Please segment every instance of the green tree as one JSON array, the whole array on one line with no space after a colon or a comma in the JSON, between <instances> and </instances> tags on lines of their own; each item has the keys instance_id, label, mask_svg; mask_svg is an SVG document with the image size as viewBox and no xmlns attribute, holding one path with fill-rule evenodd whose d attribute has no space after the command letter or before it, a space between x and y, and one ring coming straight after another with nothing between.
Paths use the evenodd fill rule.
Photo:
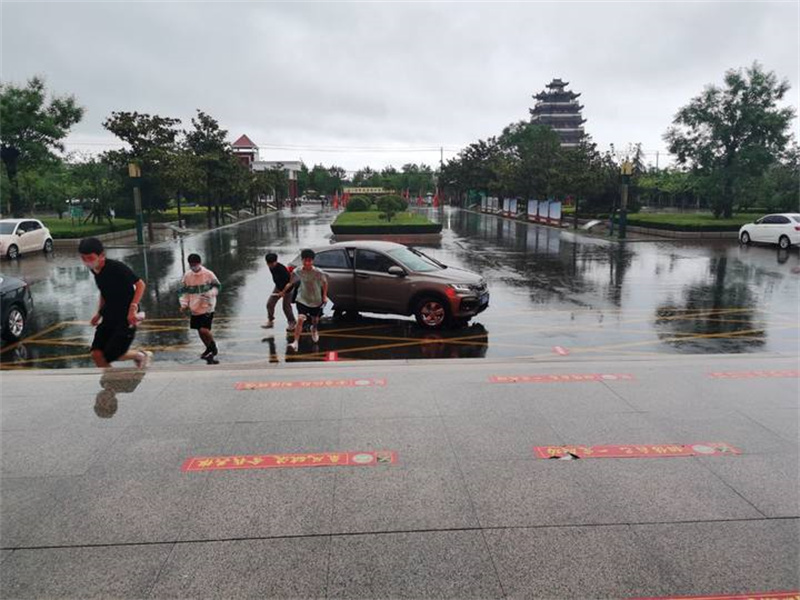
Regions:
<instances>
[{"instance_id":1,"label":"green tree","mask_svg":"<svg viewBox=\"0 0 800 600\"><path fill-rule=\"evenodd\" d=\"M44 79L35 76L27 82L26 88L7 83L0 83L0 155L6 170L9 186L10 211L15 218L23 215L25 208L19 193L18 175L20 164L30 167L37 162L52 156L54 150L63 151L62 139L67 135L71 127L80 121L84 113L84 108L79 106L74 96L52 97L48 102Z\"/></svg>"},{"instance_id":2,"label":"green tree","mask_svg":"<svg viewBox=\"0 0 800 600\"><path fill-rule=\"evenodd\" d=\"M93 157L77 163L70 165L70 178L72 182L72 189L75 196L89 202L89 213L83 222L99 223L106 219L113 226L110 210L124 193L125 183L120 171L112 163Z\"/></svg>"},{"instance_id":3,"label":"green tree","mask_svg":"<svg viewBox=\"0 0 800 600\"><path fill-rule=\"evenodd\" d=\"M559 171L560 163L560 138L550 127L536 125L526 121L521 121L505 128L498 141L500 151L493 162L496 178L494 187L497 192L505 196L519 196L525 198L549 198L559 193L559 185L564 183Z\"/></svg>"},{"instance_id":4,"label":"green tree","mask_svg":"<svg viewBox=\"0 0 800 600\"><path fill-rule=\"evenodd\" d=\"M170 191L169 170L170 156L176 152L177 144L179 119L134 112L113 112L103 123L103 127L127 144L128 148L105 153L104 160L113 165L124 178L128 163L135 162L140 166L142 175L139 183L146 212L149 231L152 240L152 210L164 210L167 206Z\"/></svg>"},{"instance_id":5,"label":"green tree","mask_svg":"<svg viewBox=\"0 0 800 600\"><path fill-rule=\"evenodd\" d=\"M196 160L202 175L201 187L205 195L207 206L207 218L208 228L212 227L212 215L216 224L220 226L221 214L220 200L226 193L231 180L235 173L230 159L235 158L230 145L226 140L228 132L220 128L219 123L210 115L198 110L197 116L191 119L193 129L186 133L185 142Z\"/></svg>"},{"instance_id":6,"label":"green tree","mask_svg":"<svg viewBox=\"0 0 800 600\"><path fill-rule=\"evenodd\" d=\"M714 215L727 218L732 215L737 188L741 188L748 178L760 176L775 162L788 143L790 123L795 113L794 107L779 107L778 102L782 100L789 89L788 80L779 81L774 72L765 72L759 63L755 63L745 70L728 70L724 78L724 89L711 85L677 112L672 126L664 136L672 153L676 155L679 164L688 165L703 179L702 188L711 199Z\"/></svg>"},{"instance_id":7,"label":"green tree","mask_svg":"<svg viewBox=\"0 0 800 600\"><path fill-rule=\"evenodd\" d=\"M379 211L380 211L387 221L391 221L394 216L398 213L403 212L407 209L407 204L399 195L385 195L378 198L376 205Z\"/></svg>"}]
</instances>

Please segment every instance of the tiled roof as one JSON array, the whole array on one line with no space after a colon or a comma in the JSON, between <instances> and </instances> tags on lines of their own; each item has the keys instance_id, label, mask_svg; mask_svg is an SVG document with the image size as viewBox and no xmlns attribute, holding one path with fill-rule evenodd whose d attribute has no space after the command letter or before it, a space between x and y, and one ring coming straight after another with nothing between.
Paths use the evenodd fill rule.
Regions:
<instances>
[{"instance_id":1,"label":"tiled roof","mask_svg":"<svg viewBox=\"0 0 800 600\"><path fill-rule=\"evenodd\" d=\"M238 148L257 148L254 142L248 138L248 136L243 134L233 143L233 147Z\"/></svg>"}]
</instances>

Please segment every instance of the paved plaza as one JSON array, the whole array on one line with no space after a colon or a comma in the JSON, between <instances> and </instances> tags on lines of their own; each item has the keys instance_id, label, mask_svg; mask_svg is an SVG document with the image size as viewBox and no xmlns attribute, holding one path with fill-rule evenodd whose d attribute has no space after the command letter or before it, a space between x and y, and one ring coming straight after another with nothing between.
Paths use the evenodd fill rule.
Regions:
<instances>
[{"instance_id":1,"label":"paved plaza","mask_svg":"<svg viewBox=\"0 0 800 600\"><path fill-rule=\"evenodd\" d=\"M536 360L445 360L281 364L273 370L228 367L223 370L156 366L145 373L120 369L106 375L91 369L2 373L2 598L66 597L493 598L619 598L738 594L799 589L798 378L796 355L652 357L622 355L595 360L568 355ZM568 453L581 458L570 460L543 459Z\"/></svg>"}]
</instances>

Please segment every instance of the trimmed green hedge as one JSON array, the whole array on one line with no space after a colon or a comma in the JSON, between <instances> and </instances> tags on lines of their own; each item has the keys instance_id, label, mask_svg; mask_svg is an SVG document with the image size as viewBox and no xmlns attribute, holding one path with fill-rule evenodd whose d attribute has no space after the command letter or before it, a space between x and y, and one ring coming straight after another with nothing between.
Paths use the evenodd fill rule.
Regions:
<instances>
[{"instance_id":1,"label":"trimmed green hedge","mask_svg":"<svg viewBox=\"0 0 800 600\"><path fill-rule=\"evenodd\" d=\"M418 224L410 224L403 225L399 224L387 225L332 225L331 228L334 234L419 234L440 233L443 225L435 223L426 225Z\"/></svg>"},{"instance_id":2,"label":"trimmed green hedge","mask_svg":"<svg viewBox=\"0 0 800 600\"><path fill-rule=\"evenodd\" d=\"M80 223L80 220L76 219L74 226L69 216L63 219L51 218L40 219L49 230L54 239L70 239L87 237L100 235L114 231L123 231L135 229L135 221L131 219L119 218L114 218L114 227L110 226L107 221L97 224L88 223L84 225Z\"/></svg>"},{"instance_id":3,"label":"trimmed green hedge","mask_svg":"<svg viewBox=\"0 0 800 600\"><path fill-rule=\"evenodd\" d=\"M737 231L743 225L755 221L754 215L736 215L729 219L718 219L709 214L655 214L647 215L637 214L628 216L627 221L628 225L657 229L661 229L673 231L707 231L712 232Z\"/></svg>"}]
</instances>

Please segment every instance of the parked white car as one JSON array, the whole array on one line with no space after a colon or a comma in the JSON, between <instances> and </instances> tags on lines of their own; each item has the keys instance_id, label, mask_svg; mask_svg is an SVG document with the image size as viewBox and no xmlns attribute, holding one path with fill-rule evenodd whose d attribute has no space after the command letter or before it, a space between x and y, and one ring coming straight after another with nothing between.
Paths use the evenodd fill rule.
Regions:
<instances>
[{"instance_id":1,"label":"parked white car","mask_svg":"<svg viewBox=\"0 0 800 600\"><path fill-rule=\"evenodd\" d=\"M792 213L766 215L752 223L743 225L739 231L739 239L743 244L756 243L776 244L782 249L788 248L792 245L800 245L800 214Z\"/></svg>"},{"instance_id":2,"label":"parked white car","mask_svg":"<svg viewBox=\"0 0 800 600\"><path fill-rule=\"evenodd\" d=\"M44 226L41 221L34 219L1 219L0 224L0 255L4 255L10 259L16 259L20 254L41 251L48 253L53 251L53 240L49 229Z\"/></svg>"}]
</instances>

